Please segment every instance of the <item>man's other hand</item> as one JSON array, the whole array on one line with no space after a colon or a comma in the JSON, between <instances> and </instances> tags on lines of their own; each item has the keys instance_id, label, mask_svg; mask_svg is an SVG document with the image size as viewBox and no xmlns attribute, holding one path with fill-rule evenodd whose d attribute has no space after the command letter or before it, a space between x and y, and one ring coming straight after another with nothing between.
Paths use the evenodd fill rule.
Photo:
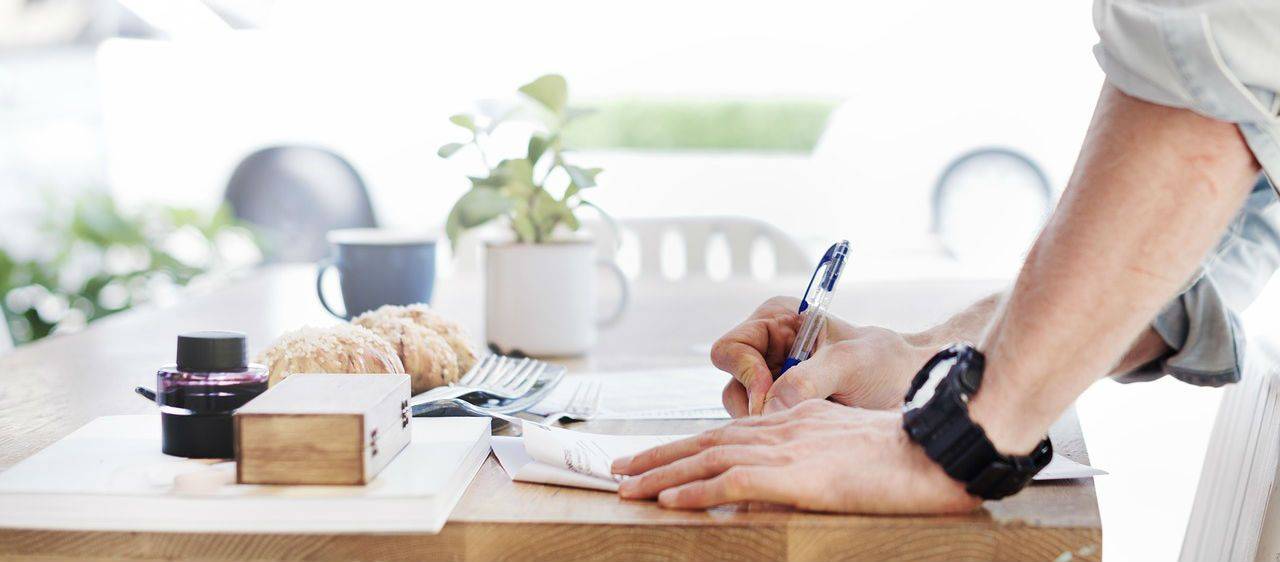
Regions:
<instances>
[{"instance_id":1,"label":"man's other hand","mask_svg":"<svg viewBox=\"0 0 1280 562\"><path fill-rule=\"evenodd\" d=\"M629 499L657 498L662 507L692 509L745 501L761 501L816 511L889 514L916 513L950 513L970 511L980 504L907 438L900 413L852 408L821 400L811 400L779 413L739 419L722 427L614 461L612 471L630 477L622 482L618 494Z\"/></svg>"}]
</instances>

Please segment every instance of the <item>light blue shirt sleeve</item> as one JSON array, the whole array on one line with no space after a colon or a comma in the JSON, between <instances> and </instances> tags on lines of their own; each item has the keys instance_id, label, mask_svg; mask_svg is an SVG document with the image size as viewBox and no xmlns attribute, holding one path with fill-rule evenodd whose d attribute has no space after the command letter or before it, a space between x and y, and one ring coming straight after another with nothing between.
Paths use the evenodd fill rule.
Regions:
<instances>
[{"instance_id":1,"label":"light blue shirt sleeve","mask_svg":"<svg viewBox=\"0 0 1280 562\"><path fill-rule=\"evenodd\" d=\"M1144 380L1168 374L1190 383L1215 386L1238 381L1243 363L1244 338L1239 315L1260 292L1280 263L1280 219L1275 190L1280 179L1280 0L1095 0L1093 16L1099 40L1093 52L1111 85L1132 96L1157 104L1187 109L1212 118L1236 124L1265 174L1216 248L1202 264L1186 290L1167 305L1151 324L1174 352L1121 381Z\"/></svg>"},{"instance_id":2,"label":"light blue shirt sleeve","mask_svg":"<svg viewBox=\"0 0 1280 562\"><path fill-rule=\"evenodd\" d=\"M1122 382L1150 380L1168 374L1186 382L1199 385L1218 386L1239 381L1244 363L1245 338L1239 314L1250 305L1280 265L1280 206L1275 193L1264 177L1260 180L1214 250L1200 266L1188 289L1168 303L1151 324L1154 329L1172 350L1171 354L1131 374L1116 378Z\"/></svg>"},{"instance_id":3,"label":"light blue shirt sleeve","mask_svg":"<svg viewBox=\"0 0 1280 562\"><path fill-rule=\"evenodd\" d=\"M1093 51L1110 84L1131 96L1162 105L1189 109L1206 116L1236 124L1274 187L1280 187L1280 27L1280 3L1275 0L1095 0L1093 17L1100 40Z\"/></svg>"}]
</instances>

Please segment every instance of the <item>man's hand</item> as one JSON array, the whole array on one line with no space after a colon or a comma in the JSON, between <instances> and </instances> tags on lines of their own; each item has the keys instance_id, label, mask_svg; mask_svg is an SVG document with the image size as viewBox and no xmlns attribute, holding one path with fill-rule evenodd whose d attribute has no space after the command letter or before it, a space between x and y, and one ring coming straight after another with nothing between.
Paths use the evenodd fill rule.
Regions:
<instances>
[{"instance_id":1,"label":"man's hand","mask_svg":"<svg viewBox=\"0 0 1280 562\"><path fill-rule=\"evenodd\" d=\"M875 409L892 409L901 405L914 375L937 350L930 346L913 344L907 336L884 328L867 326L851 327L842 339L820 346L811 358L794 366L773 383L764 400L763 413L767 414L777 412L814 398L827 398L844 405Z\"/></svg>"},{"instance_id":2,"label":"man's hand","mask_svg":"<svg viewBox=\"0 0 1280 562\"><path fill-rule=\"evenodd\" d=\"M712 348L711 359L716 366L734 376L723 392L724 407L735 417L777 411L811 398L831 398L843 404L872 408L891 408L901 403L911 377L935 350L931 346L914 343L911 337L878 327L855 327L835 317L829 317L824 332L820 335L814 356L789 370L775 383L771 376L780 371L801 324L801 316L796 312L800 300L787 297L774 297L763 304L745 321L718 340Z\"/></svg>"},{"instance_id":3,"label":"man's hand","mask_svg":"<svg viewBox=\"0 0 1280 562\"><path fill-rule=\"evenodd\" d=\"M960 483L950 478L905 435L900 413L851 408L820 400L810 400L791 409L765 416L740 419L722 427L615 461L612 468L614 473L633 476L622 483L618 494L629 499L657 498L662 507L694 509L743 501L762 501L817 511L889 514L908 513L952 513L973 510L981 501L967 494Z\"/></svg>"}]
</instances>

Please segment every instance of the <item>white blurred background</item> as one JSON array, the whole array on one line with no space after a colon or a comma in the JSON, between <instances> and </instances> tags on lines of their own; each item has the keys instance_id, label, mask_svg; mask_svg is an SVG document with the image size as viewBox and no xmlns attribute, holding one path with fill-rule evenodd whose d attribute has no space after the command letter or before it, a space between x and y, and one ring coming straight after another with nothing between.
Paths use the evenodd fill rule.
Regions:
<instances>
[{"instance_id":1,"label":"white blurred background","mask_svg":"<svg viewBox=\"0 0 1280 562\"><path fill-rule=\"evenodd\" d=\"M94 190L109 193L123 209L159 204L215 210L238 163L257 149L283 145L322 146L349 161L367 184L380 225L437 228L480 164L463 154L451 161L437 158L435 148L459 137L447 116L474 108L477 100L508 100L517 86L549 71L566 76L574 104L600 110L594 131L582 131L577 163L605 168L593 200L619 218L680 215L745 215L773 223L814 253L840 237L855 244L850 276L867 279L1009 278L1067 180L1103 78L1089 51L1095 40L1087 2L748 2L656 0L639 4L600 2L405 2L208 0L0 0L0 245L17 256L40 252L44 211L54 201ZM1081 399L1080 409L1094 463L1113 474L1100 479L1106 560L1160 560L1176 558L1219 393L1168 381L1125 387L1104 380Z\"/></svg>"},{"instance_id":2,"label":"white blurred background","mask_svg":"<svg viewBox=\"0 0 1280 562\"><path fill-rule=\"evenodd\" d=\"M6 199L39 186L107 185L123 205L146 201L211 207L219 202L234 166L256 149L286 143L327 147L350 161L369 185L378 218L385 225L441 224L452 202L468 186L459 165L434 157L434 148L458 134L445 118L485 98L509 98L515 86L547 71L567 76L575 103L715 103L725 100L768 108L793 103L821 107L826 119L806 138L779 151L765 139L742 139L748 147L591 147L578 159L607 169L596 201L617 215L740 214L766 219L815 248L837 237L851 238L865 256L892 258L905 273L936 269L918 264L948 252L935 234L931 197L945 168L969 151L998 148L1016 151L1025 161L983 157L953 178L958 191L994 190L970 203L952 202L943 223L970 262L969 274L1006 274L1044 215L1039 173L1053 195L1065 184L1101 79L1088 50L1094 39L1087 10L1071 6L1032 6L1010 1L973 5L904 3L851 7L819 2L789 3L785 9L728 2L652 2L642 10L621 10L607 3L219 2L210 4L235 22L236 31L203 3L134 0L116 16L152 38L119 38L49 49L10 48L4 59L6 145L2 156ZM109 5L47 1L35 5L73 4L111 12Z\"/></svg>"}]
</instances>

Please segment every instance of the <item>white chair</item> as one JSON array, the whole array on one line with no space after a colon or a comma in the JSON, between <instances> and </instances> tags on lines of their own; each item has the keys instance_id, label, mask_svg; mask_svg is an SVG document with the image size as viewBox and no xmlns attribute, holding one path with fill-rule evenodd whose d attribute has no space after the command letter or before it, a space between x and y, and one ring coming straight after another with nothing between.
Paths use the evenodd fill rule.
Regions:
<instances>
[{"instance_id":1,"label":"white chair","mask_svg":"<svg viewBox=\"0 0 1280 562\"><path fill-rule=\"evenodd\" d=\"M716 249L713 241L721 240L728 253L728 278L745 278L753 275L753 263L759 248L772 253L774 275L807 275L811 273L814 262L794 239L769 223L756 219L732 216L709 216L705 217L661 217L617 219L617 231L607 222L595 220L584 222L582 230L595 237L601 256L616 258L621 254L638 255L638 267L630 268L637 278L647 280L672 280L663 273L664 254L670 247L670 238L676 238L683 253L684 277L708 277L708 259ZM464 273L480 270L480 249L485 239L502 235L501 229L490 226L464 235L458 249L453 268Z\"/></svg>"},{"instance_id":2,"label":"white chair","mask_svg":"<svg viewBox=\"0 0 1280 562\"><path fill-rule=\"evenodd\" d=\"M626 251L625 244L637 243L639 262L636 272L638 278L652 280L669 279L664 273L664 254L669 248L668 238L674 236L684 252L684 277L700 278L709 275L709 257L717 250L712 243L719 238L728 252L729 278L743 278L752 276L758 245L762 245L773 254L775 275L803 275L811 272L813 263L795 240L771 224L757 219L729 216L704 217L662 217L626 219L617 221L618 233L604 221L585 222L583 227L596 238L602 256L615 256L617 251ZM621 244L617 238L617 234L622 236Z\"/></svg>"}]
</instances>

